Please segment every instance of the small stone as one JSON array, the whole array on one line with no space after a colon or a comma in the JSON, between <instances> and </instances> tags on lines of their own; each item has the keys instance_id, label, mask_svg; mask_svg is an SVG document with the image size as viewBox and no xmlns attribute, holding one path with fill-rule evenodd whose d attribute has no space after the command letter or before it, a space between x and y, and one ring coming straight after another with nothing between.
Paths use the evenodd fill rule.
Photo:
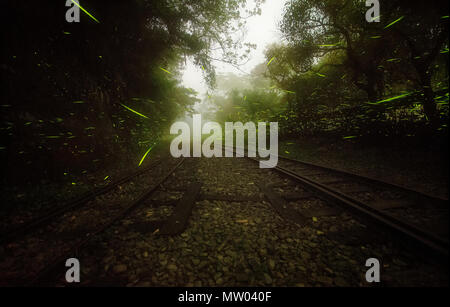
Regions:
<instances>
[{"instance_id":1,"label":"small stone","mask_svg":"<svg viewBox=\"0 0 450 307\"><path fill-rule=\"evenodd\" d=\"M205 261L201 261L198 266L198 269L201 269L207 266L209 264Z\"/></svg>"},{"instance_id":2,"label":"small stone","mask_svg":"<svg viewBox=\"0 0 450 307\"><path fill-rule=\"evenodd\" d=\"M302 251L301 253L300 251L300 256L305 259L308 260L310 258L310 254L306 252Z\"/></svg>"},{"instance_id":3,"label":"small stone","mask_svg":"<svg viewBox=\"0 0 450 307\"><path fill-rule=\"evenodd\" d=\"M120 264L113 267L114 274L115 273L122 273L126 271L127 270L127 266L123 264Z\"/></svg>"},{"instance_id":4,"label":"small stone","mask_svg":"<svg viewBox=\"0 0 450 307\"><path fill-rule=\"evenodd\" d=\"M303 266L298 266L297 268L301 271L306 272L306 268Z\"/></svg>"},{"instance_id":5,"label":"small stone","mask_svg":"<svg viewBox=\"0 0 450 307\"><path fill-rule=\"evenodd\" d=\"M173 271L177 270L177 266L174 264L170 264L166 267L170 270L174 270Z\"/></svg>"},{"instance_id":6,"label":"small stone","mask_svg":"<svg viewBox=\"0 0 450 307\"><path fill-rule=\"evenodd\" d=\"M151 285L152 284L148 281L142 281L137 284L135 285L138 287L150 287Z\"/></svg>"},{"instance_id":7,"label":"small stone","mask_svg":"<svg viewBox=\"0 0 450 307\"><path fill-rule=\"evenodd\" d=\"M248 281L248 276L246 274L242 273L238 273L237 275L236 273L236 280L239 282L243 282Z\"/></svg>"},{"instance_id":8,"label":"small stone","mask_svg":"<svg viewBox=\"0 0 450 307\"><path fill-rule=\"evenodd\" d=\"M273 270L275 267L275 261L272 259L270 259L269 262L269 267Z\"/></svg>"},{"instance_id":9,"label":"small stone","mask_svg":"<svg viewBox=\"0 0 450 307\"><path fill-rule=\"evenodd\" d=\"M338 228L337 227L333 225L333 227L332 225L329 229L330 232L334 232L338 231Z\"/></svg>"},{"instance_id":10,"label":"small stone","mask_svg":"<svg viewBox=\"0 0 450 307\"><path fill-rule=\"evenodd\" d=\"M317 282L318 281L326 285L332 285L333 283L333 282L332 278L324 276L318 276L317 278Z\"/></svg>"},{"instance_id":11,"label":"small stone","mask_svg":"<svg viewBox=\"0 0 450 307\"><path fill-rule=\"evenodd\" d=\"M265 283L268 284L272 284L272 278L266 273L264 273Z\"/></svg>"},{"instance_id":12,"label":"small stone","mask_svg":"<svg viewBox=\"0 0 450 307\"><path fill-rule=\"evenodd\" d=\"M334 280L334 284L339 287L346 287L350 285L344 280L344 279L340 277L336 277Z\"/></svg>"}]
</instances>

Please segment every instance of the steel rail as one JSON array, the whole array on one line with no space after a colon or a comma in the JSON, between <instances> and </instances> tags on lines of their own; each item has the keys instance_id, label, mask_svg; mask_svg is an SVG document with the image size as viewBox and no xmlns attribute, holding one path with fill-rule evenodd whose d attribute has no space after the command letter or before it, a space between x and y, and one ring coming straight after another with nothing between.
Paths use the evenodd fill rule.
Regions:
<instances>
[{"instance_id":1,"label":"steel rail","mask_svg":"<svg viewBox=\"0 0 450 307\"><path fill-rule=\"evenodd\" d=\"M293 162L316 168L321 169L325 171L330 171L357 179L365 182L383 187L389 188L396 189L403 192L416 195L422 198L428 199L440 204L443 204L449 201L449 199L430 195L426 193L401 186L394 183L388 182L370 177L361 175L348 171L340 169L328 167L321 165L292 158L281 155L274 155L280 159ZM228 146L222 146L225 148ZM232 148L235 149L235 147Z\"/></svg>"},{"instance_id":2,"label":"steel rail","mask_svg":"<svg viewBox=\"0 0 450 307\"><path fill-rule=\"evenodd\" d=\"M433 233L417 227L409 223L399 219L387 213L377 209L361 201L355 199L326 185L300 175L290 170L278 166L274 169L306 185L316 191L330 198L338 204L345 208L349 208L356 212L364 215L389 228L389 229L406 237L412 239L429 248L447 257L448 255L449 242ZM259 162L256 158L255 160Z\"/></svg>"},{"instance_id":3,"label":"steel rail","mask_svg":"<svg viewBox=\"0 0 450 307\"><path fill-rule=\"evenodd\" d=\"M85 237L79 242L71 247L68 251L57 257L31 278L26 278L25 281L27 286L31 286L35 284L56 271L59 271L58 268L65 269L64 263L68 258L72 258L76 253L94 237L105 231L118 221L124 218L141 204L186 160L183 158L154 184L140 195L137 199L133 201L108 222L98 228L91 233L87 233Z\"/></svg>"},{"instance_id":4,"label":"steel rail","mask_svg":"<svg viewBox=\"0 0 450 307\"><path fill-rule=\"evenodd\" d=\"M279 155L278 154L278 158L289 161L309 166L321 169L326 171L330 171L347 176L369 183L376 185L399 190L406 193L413 194L423 198L429 199L436 202L441 203L448 202L448 199L439 197L432 195L419 191L408 188L392 183L370 177L361 175L351 172L316 164L287 157Z\"/></svg>"},{"instance_id":5,"label":"steel rail","mask_svg":"<svg viewBox=\"0 0 450 307\"><path fill-rule=\"evenodd\" d=\"M436 252L440 255L448 257L449 244L448 240L440 237L435 234L399 219L387 213L373 207L333 188L321 183L301 175L291 170L276 165L273 169L301 183L310 189L322 195L327 199L333 201L345 209L350 209L354 212L366 217L375 222L384 226L403 237L411 240ZM247 155L246 158L258 163L263 163L268 165L266 162ZM328 170L324 166L323 170Z\"/></svg>"},{"instance_id":6,"label":"steel rail","mask_svg":"<svg viewBox=\"0 0 450 307\"><path fill-rule=\"evenodd\" d=\"M6 244L12 241L49 221L54 218L63 214L73 209L82 207L84 205L90 200L95 198L110 191L119 185L127 182L134 178L147 172L153 169L153 167L161 162L161 159L152 163L148 167L123 177L107 185L85 193L81 195L61 206L54 205L46 212L22 225L7 231L0 238L0 245Z\"/></svg>"}]
</instances>

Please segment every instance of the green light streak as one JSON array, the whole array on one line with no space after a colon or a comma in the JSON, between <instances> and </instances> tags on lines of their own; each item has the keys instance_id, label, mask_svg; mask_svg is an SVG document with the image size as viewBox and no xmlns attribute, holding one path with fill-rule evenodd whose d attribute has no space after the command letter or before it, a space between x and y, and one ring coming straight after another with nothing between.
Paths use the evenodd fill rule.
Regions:
<instances>
[{"instance_id":1,"label":"green light streak","mask_svg":"<svg viewBox=\"0 0 450 307\"><path fill-rule=\"evenodd\" d=\"M407 93L400 95L389 98L379 101L378 101L374 103L367 102L368 104L372 104L373 105L394 100L404 97L411 95L411 93Z\"/></svg>"},{"instance_id":2,"label":"green light streak","mask_svg":"<svg viewBox=\"0 0 450 307\"><path fill-rule=\"evenodd\" d=\"M80 5L76 2L72 0L71 1L75 4L84 12L90 17L98 23L100 22L88 12Z\"/></svg>"},{"instance_id":3,"label":"green light streak","mask_svg":"<svg viewBox=\"0 0 450 307\"><path fill-rule=\"evenodd\" d=\"M138 167L140 166L146 157L149 152L150 152L154 145L152 145L146 152L140 161Z\"/></svg>"},{"instance_id":4,"label":"green light streak","mask_svg":"<svg viewBox=\"0 0 450 307\"><path fill-rule=\"evenodd\" d=\"M105 177L104 180L108 179L109 177L109 175Z\"/></svg>"},{"instance_id":5,"label":"green light streak","mask_svg":"<svg viewBox=\"0 0 450 307\"><path fill-rule=\"evenodd\" d=\"M381 15L379 15L374 17L370 20L373 21L374 21L380 18Z\"/></svg>"},{"instance_id":6,"label":"green light streak","mask_svg":"<svg viewBox=\"0 0 450 307\"><path fill-rule=\"evenodd\" d=\"M161 70L169 74L170 74L172 73L163 68L159 67Z\"/></svg>"},{"instance_id":7,"label":"green light streak","mask_svg":"<svg viewBox=\"0 0 450 307\"><path fill-rule=\"evenodd\" d=\"M269 66L269 64L273 61L275 57L272 57L268 63L267 62L267 66Z\"/></svg>"},{"instance_id":8,"label":"green light streak","mask_svg":"<svg viewBox=\"0 0 450 307\"><path fill-rule=\"evenodd\" d=\"M132 112L136 114L145 118L149 119L150 118L134 110L123 104L120 105Z\"/></svg>"},{"instance_id":9,"label":"green light streak","mask_svg":"<svg viewBox=\"0 0 450 307\"><path fill-rule=\"evenodd\" d=\"M405 17L403 16L401 17L396 20L392 22L383 28L385 29L391 26L400 21Z\"/></svg>"}]
</instances>

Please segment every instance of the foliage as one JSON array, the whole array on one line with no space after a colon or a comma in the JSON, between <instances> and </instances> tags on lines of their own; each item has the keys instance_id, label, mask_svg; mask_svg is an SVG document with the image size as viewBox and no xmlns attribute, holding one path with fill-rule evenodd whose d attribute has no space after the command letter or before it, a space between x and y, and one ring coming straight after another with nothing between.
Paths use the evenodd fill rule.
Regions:
<instances>
[{"instance_id":1,"label":"foliage","mask_svg":"<svg viewBox=\"0 0 450 307\"><path fill-rule=\"evenodd\" d=\"M241 30L245 22L244 17L259 13L260 0L256 0L254 10L240 12L246 0L211 1L207 0L134 0L130 1L84 1L82 5L98 22L81 12L81 23L69 23L65 21L66 7L53 1L24 2L3 1L1 7L3 24L2 31L3 50L1 59L2 91L0 156L9 163L2 168L3 179L12 182L34 181L41 178L60 179L67 173L85 174L123 159L136 166L150 144L156 142L161 134L167 131L171 121L189 111L198 100L194 92L181 86L179 72L186 57L191 57L198 66L203 68L205 79L212 88L215 80L213 61L220 60L236 64L245 59L252 47L236 37L236 32Z\"/></svg>"},{"instance_id":2,"label":"foliage","mask_svg":"<svg viewBox=\"0 0 450 307\"><path fill-rule=\"evenodd\" d=\"M287 43L271 45L266 51L266 60L275 59L268 67L267 75L277 87L293 93L288 97L289 111L284 133L290 134L327 133L334 131L338 134L356 133L363 134L394 134L413 135L424 128L437 133L447 129L448 112L445 112L445 102L435 102L436 97L448 97L448 1L438 1L432 5L423 2L397 1L381 1L381 22L368 23L365 19L366 8L364 1L336 0L291 0L286 5L281 25ZM407 99L393 99L392 104L378 103L389 98L414 93ZM407 121L412 132L403 127ZM407 106L400 101L408 101ZM411 118L411 114L418 115Z\"/></svg>"}]
</instances>

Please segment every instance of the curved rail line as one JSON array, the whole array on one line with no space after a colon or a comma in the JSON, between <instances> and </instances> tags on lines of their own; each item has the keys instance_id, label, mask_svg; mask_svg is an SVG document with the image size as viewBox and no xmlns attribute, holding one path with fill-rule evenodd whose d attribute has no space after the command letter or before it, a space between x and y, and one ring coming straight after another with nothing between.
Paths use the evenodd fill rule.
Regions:
<instances>
[{"instance_id":1,"label":"curved rail line","mask_svg":"<svg viewBox=\"0 0 450 307\"><path fill-rule=\"evenodd\" d=\"M310 190L314 192L322 195L327 199L339 205L345 209L350 209L352 212L369 219L379 225L381 225L405 239L419 244L435 252L441 256L448 257L449 244L448 239L412 224L389 213L379 209L363 201L357 199L328 185L309 178L289 169L284 167L277 166L273 169L305 186ZM447 204L448 200L431 196L421 192L409 189L385 182L351 173L284 157L278 156L280 158L296 163L315 167L327 172L337 173L375 185L408 193L413 194L440 204ZM265 163L259 159L247 156L245 157L258 163ZM235 152L235 148L232 148L233 152ZM227 148L223 147L227 150L232 150Z\"/></svg>"},{"instance_id":2,"label":"curved rail line","mask_svg":"<svg viewBox=\"0 0 450 307\"><path fill-rule=\"evenodd\" d=\"M329 171L351 177L360 181L379 186L398 190L406 193L413 194L426 199L439 203L445 203L449 201L449 199L436 196L426 193L408 188L397 184L366 176L361 175L348 171L335 168L328 167L321 165L292 158L281 155L274 155L282 160L290 161L296 163L326 171ZM234 147L233 149L238 148ZM223 146L224 148L227 146Z\"/></svg>"},{"instance_id":3,"label":"curved rail line","mask_svg":"<svg viewBox=\"0 0 450 307\"><path fill-rule=\"evenodd\" d=\"M355 173L335 168L327 167L320 165L295 159L280 155L277 157L283 160L289 161L324 170L325 171L330 171L354 178L358 180L362 181L379 186L383 187L390 188L405 192L411 194L437 202L448 202L448 198L443 198L408 188L392 183L377 179L365 176L360 175Z\"/></svg>"},{"instance_id":4,"label":"curved rail line","mask_svg":"<svg viewBox=\"0 0 450 307\"><path fill-rule=\"evenodd\" d=\"M91 240L109 228L114 224L123 219L147 199L177 168L181 166L185 159L183 157L180 161L154 183L135 200L129 204L106 223L95 230L86 234L84 238L76 244L72 245L70 249L49 262L49 264L44 267L35 275L26 277L25 280L26 285L34 285L40 281L53 274L59 274L65 267L64 265L66 260L73 257L77 252Z\"/></svg>"},{"instance_id":5,"label":"curved rail line","mask_svg":"<svg viewBox=\"0 0 450 307\"><path fill-rule=\"evenodd\" d=\"M136 177L145 173L153 169L154 166L161 163L161 159L151 163L148 167L125 176L107 185L85 193L79 196L63 205L56 205L58 204L51 205L47 211L41 215L17 227L5 232L0 238L0 244L6 244L31 231L43 225L47 222L73 209L82 207L85 204L96 197L106 193L118 186L131 180Z\"/></svg>"}]
</instances>

